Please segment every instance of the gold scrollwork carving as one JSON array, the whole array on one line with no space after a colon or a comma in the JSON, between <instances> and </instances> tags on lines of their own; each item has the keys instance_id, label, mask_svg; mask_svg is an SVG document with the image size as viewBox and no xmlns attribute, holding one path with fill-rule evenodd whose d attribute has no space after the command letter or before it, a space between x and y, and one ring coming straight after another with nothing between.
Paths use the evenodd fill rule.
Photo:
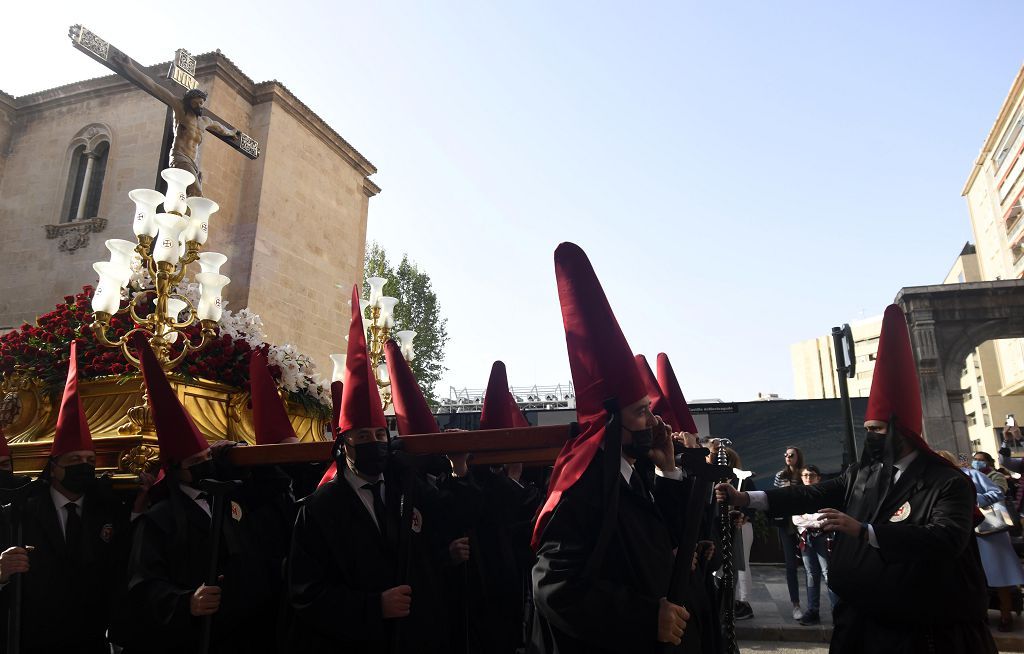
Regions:
<instances>
[{"instance_id":1,"label":"gold scrollwork carving","mask_svg":"<svg viewBox=\"0 0 1024 654\"><path fill-rule=\"evenodd\" d=\"M157 448L149 445L139 445L123 453L119 460L119 470L130 473L137 476L159 462L159 452Z\"/></svg>"}]
</instances>

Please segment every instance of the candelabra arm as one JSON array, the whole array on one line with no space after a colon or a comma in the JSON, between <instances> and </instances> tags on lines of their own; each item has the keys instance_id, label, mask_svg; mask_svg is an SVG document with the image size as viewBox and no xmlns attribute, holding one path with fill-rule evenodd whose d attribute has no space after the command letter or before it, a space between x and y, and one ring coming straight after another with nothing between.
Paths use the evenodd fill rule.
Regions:
<instances>
[{"instance_id":1,"label":"candelabra arm","mask_svg":"<svg viewBox=\"0 0 1024 654\"><path fill-rule=\"evenodd\" d=\"M178 366L185 357L192 352L199 351L206 347L216 334L216 322L212 320L202 320L201 342L197 345L187 340L184 343L182 351L175 357L169 360L167 365L167 369L172 369Z\"/></svg>"}]
</instances>

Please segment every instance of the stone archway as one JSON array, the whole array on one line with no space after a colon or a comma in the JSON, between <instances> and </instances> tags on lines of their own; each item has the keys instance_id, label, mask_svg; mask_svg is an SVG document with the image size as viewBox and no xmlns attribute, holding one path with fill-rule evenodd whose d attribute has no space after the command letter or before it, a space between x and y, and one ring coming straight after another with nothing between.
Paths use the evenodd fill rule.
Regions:
<instances>
[{"instance_id":1,"label":"stone archway","mask_svg":"<svg viewBox=\"0 0 1024 654\"><path fill-rule=\"evenodd\" d=\"M920 379L925 435L930 445L937 449L946 449L957 454L969 454L971 450L960 380L962 367L968 354L985 341L994 339L1024 337L1024 280L1009 280L901 288L896 300L906 314Z\"/></svg>"}]
</instances>

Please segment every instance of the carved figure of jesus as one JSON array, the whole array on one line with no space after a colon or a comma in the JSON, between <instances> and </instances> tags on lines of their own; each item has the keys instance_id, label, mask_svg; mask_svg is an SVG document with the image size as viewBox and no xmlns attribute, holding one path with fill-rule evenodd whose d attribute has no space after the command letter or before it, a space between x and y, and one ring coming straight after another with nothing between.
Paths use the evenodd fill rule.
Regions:
<instances>
[{"instance_id":1,"label":"carved figure of jesus","mask_svg":"<svg viewBox=\"0 0 1024 654\"><path fill-rule=\"evenodd\" d=\"M169 166L185 170L195 175L197 181L187 189L187 196L202 196L202 175L198 164L204 132L209 131L228 138L237 143L240 139L241 131L229 127L203 114L203 107L208 97L207 93L198 88L187 90L182 97L178 97L155 81L147 74L138 68L130 58L115 50L111 56L112 60L121 66L123 74L159 100L171 108L174 116L174 138L170 153Z\"/></svg>"}]
</instances>

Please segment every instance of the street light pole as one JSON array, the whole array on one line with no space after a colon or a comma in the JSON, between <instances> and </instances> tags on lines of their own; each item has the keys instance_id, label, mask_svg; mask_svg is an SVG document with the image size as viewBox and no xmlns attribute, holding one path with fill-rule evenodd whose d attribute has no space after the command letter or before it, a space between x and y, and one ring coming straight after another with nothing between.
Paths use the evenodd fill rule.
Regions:
<instances>
[{"instance_id":1,"label":"street light pole","mask_svg":"<svg viewBox=\"0 0 1024 654\"><path fill-rule=\"evenodd\" d=\"M842 327L832 327L832 333L837 373L843 416L843 422L845 431L843 461L844 469L856 461L856 448L852 409L847 380L855 375L855 360L854 343L851 329L847 323Z\"/></svg>"}]
</instances>

